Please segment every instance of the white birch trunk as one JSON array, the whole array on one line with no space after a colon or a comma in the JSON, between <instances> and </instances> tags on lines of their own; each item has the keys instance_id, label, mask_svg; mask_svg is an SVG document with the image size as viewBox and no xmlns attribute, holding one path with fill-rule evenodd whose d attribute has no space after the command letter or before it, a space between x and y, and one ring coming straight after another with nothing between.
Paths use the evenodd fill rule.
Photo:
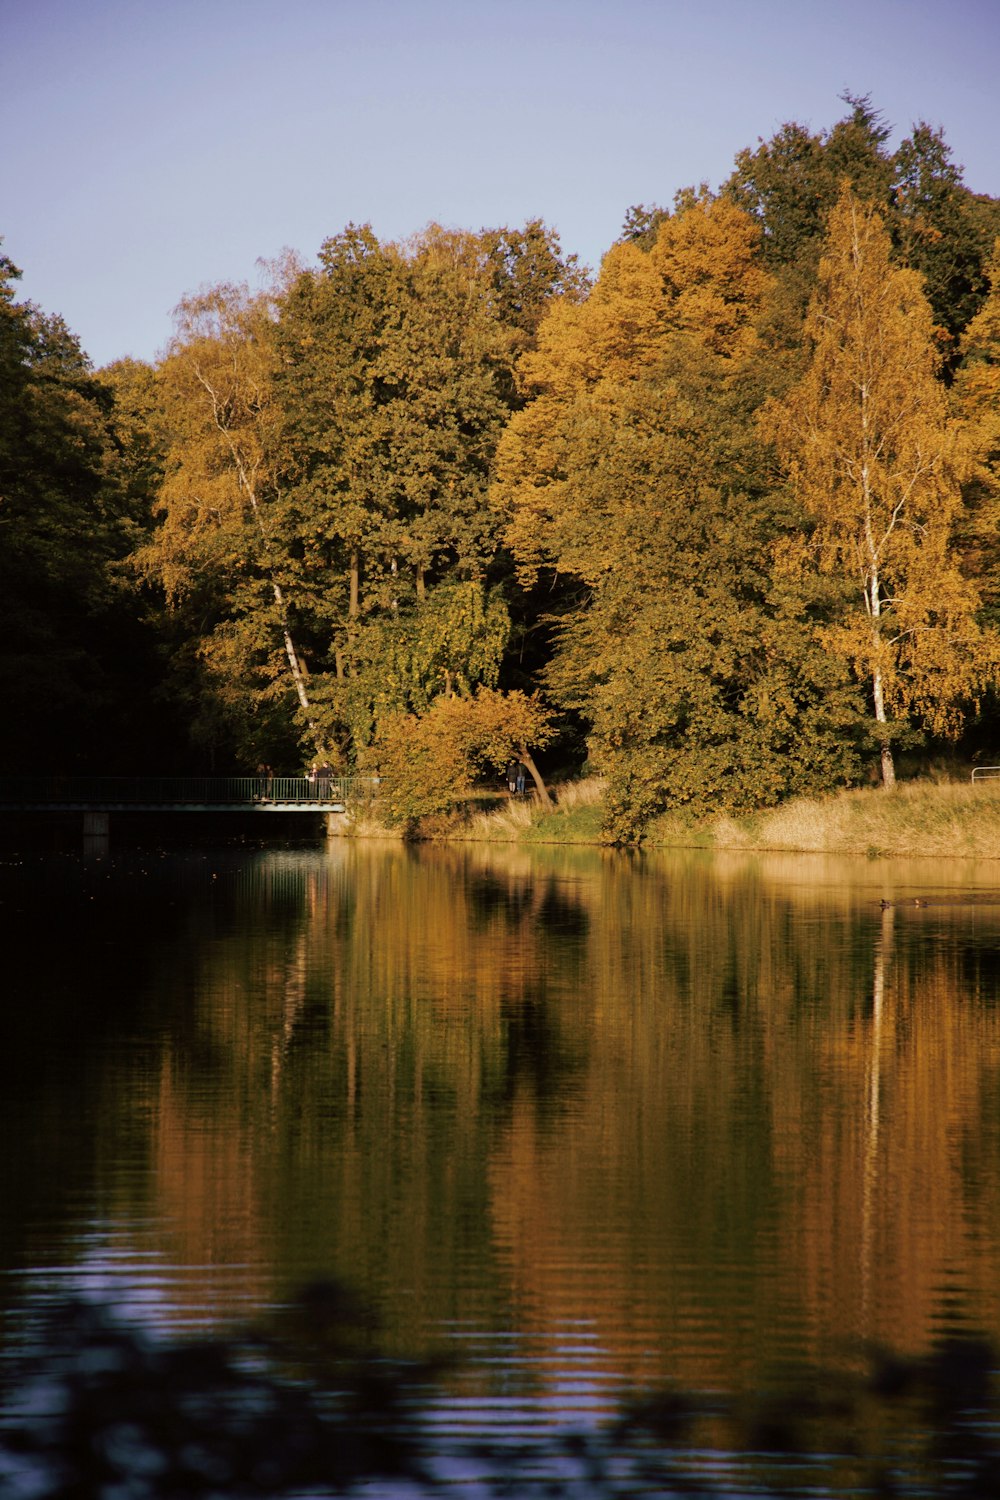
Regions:
<instances>
[{"instance_id":1,"label":"white birch trunk","mask_svg":"<svg viewBox=\"0 0 1000 1500\"><path fill-rule=\"evenodd\" d=\"M265 558L270 565L270 543L256 491L256 477L257 463L249 470L227 426L221 416L216 392L200 370L196 369L197 377L211 399L215 426L226 440L236 471L239 485L249 504L260 539ZM318 753L323 751L317 725L311 715L311 708L304 676L291 633L283 591L273 576L270 581L274 599L278 609L286 657L299 704L306 716L309 729Z\"/></svg>"},{"instance_id":2,"label":"white birch trunk","mask_svg":"<svg viewBox=\"0 0 1000 1500\"><path fill-rule=\"evenodd\" d=\"M885 726L887 722L881 661L882 638L881 625L880 549L875 537L873 523L873 498L868 458L870 437L868 389L866 381L862 380L859 389L861 408L862 438L865 454L861 469L861 480L865 509L865 539L868 573L865 595L869 615L875 662L872 678L873 703L877 725ZM892 790L896 784L893 755L888 735L883 732L880 739L880 755L883 789Z\"/></svg>"}]
</instances>

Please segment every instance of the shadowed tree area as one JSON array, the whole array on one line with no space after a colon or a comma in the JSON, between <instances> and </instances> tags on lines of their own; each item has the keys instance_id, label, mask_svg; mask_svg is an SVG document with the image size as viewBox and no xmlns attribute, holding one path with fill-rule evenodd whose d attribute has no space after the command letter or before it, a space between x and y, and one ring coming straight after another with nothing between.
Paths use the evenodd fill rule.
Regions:
<instances>
[{"instance_id":1,"label":"shadowed tree area","mask_svg":"<svg viewBox=\"0 0 1000 1500\"><path fill-rule=\"evenodd\" d=\"M159 674L156 638L123 563L150 524L149 506L158 468L155 446L139 444L138 423L129 424L126 400L116 410L112 382L96 377L78 342L61 319L15 298L19 269L0 254L0 767L7 770L66 769L103 764L127 768L145 760L166 724L148 690Z\"/></svg>"}]
</instances>

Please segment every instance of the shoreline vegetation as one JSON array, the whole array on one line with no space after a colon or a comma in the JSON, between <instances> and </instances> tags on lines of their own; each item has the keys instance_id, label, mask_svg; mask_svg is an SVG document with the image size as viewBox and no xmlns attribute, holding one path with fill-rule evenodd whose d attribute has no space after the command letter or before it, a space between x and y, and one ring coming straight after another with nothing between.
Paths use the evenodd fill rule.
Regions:
<instances>
[{"instance_id":1,"label":"shoreline vegetation","mask_svg":"<svg viewBox=\"0 0 1000 1500\"><path fill-rule=\"evenodd\" d=\"M919 121L900 142L869 97L844 93L846 115L819 133L792 121L738 154L722 184L681 189L669 205L633 205L595 274L580 265L545 220L464 230L434 224L399 242L353 222L324 239L311 266L291 252L270 264L262 285L208 284L178 302L173 339L153 365L126 358L97 373L61 319L15 298L19 269L0 253L0 518L11 545L0 549L0 767L6 772L128 774L156 760L168 775L306 766L381 779L381 819L419 837L849 851L975 853L990 831L939 790L926 806L837 790L961 765L997 742L1000 706L1000 200L967 187L941 131ZM485 831L467 807L490 772L523 764L545 804L545 769L599 768L609 781L603 809L562 798L552 816L497 810ZM719 820L720 805L781 811Z\"/></svg>"},{"instance_id":2,"label":"shoreline vegetation","mask_svg":"<svg viewBox=\"0 0 1000 1500\"><path fill-rule=\"evenodd\" d=\"M642 848L697 848L755 853L774 851L866 856L870 858L929 857L1000 860L1000 780L979 783L922 779L899 783L891 793L879 787L835 791L825 796L793 798L775 808L738 815L722 814L700 817L679 812L665 814L649 823ZM536 797L469 803L448 813L418 820L409 835L423 842L470 842L606 845L614 841L604 828L605 782L591 777L550 789L555 806L546 809ZM356 838L394 835L368 815L354 818L349 833Z\"/></svg>"}]
</instances>

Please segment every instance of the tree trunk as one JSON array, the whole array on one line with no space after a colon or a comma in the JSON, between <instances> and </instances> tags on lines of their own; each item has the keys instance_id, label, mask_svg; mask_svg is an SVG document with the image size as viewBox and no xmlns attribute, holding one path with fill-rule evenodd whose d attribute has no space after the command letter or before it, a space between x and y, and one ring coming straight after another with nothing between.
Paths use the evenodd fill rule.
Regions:
<instances>
[{"instance_id":1,"label":"tree trunk","mask_svg":"<svg viewBox=\"0 0 1000 1500\"><path fill-rule=\"evenodd\" d=\"M299 704L306 716L307 722L312 740L318 754L323 754L323 746L318 726L313 718L301 664L297 655L289 627L283 593L279 584L272 581L273 594L279 610L286 656Z\"/></svg>"},{"instance_id":2,"label":"tree trunk","mask_svg":"<svg viewBox=\"0 0 1000 1500\"><path fill-rule=\"evenodd\" d=\"M277 583L272 582L273 594L280 613L285 650L297 697L302 709L308 713L310 709L304 674L294 646L293 640L289 629L282 590Z\"/></svg>"},{"instance_id":3,"label":"tree trunk","mask_svg":"<svg viewBox=\"0 0 1000 1500\"><path fill-rule=\"evenodd\" d=\"M349 610L349 618L353 620L359 616L359 584L360 564L359 553L356 547L350 554Z\"/></svg>"},{"instance_id":4,"label":"tree trunk","mask_svg":"<svg viewBox=\"0 0 1000 1500\"><path fill-rule=\"evenodd\" d=\"M217 396L210 383L196 370L198 377L211 399L215 424L219 432L225 437L236 471L238 483L248 501L261 543L265 561L270 571L270 540L256 487L256 466L248 468L243 459L230 431L222 419ZM291 634L287 608L282 589L272 576L270 581L273 594L279 613L285 651L299 704L306 715L311 736L318 753L323 753L317 725L311 716L311 708L304 679Z\"/></svg>"},{"instance_id":5,"label":"tree trunk","mask_svg":"<svg viewBox=\"0 0 1000 1500\"><path fill-rule=\"evenodd\" d=\"M871 620L873 644L877 663L881 644L880 629L881 603L879 576L877 566L873 566L867 600ZM880 742L880 751L882 782L885 790L892 790L895 785L895 774L893 754L888 735L883 733ZM887 723L881 667L876 664L872 681L875 716L877 724L884 727Z\"/></svg>"},{"instance_id":6,"label":"tree trunk","mask_svg":"<svg viewBox=\"0 0 1000 1500\"><path fill-rule=\"evenodd\" d=\"M525 744L520 744L519 749L520 757L527 768L532 778L540 801L547 808L551 808L553 804L543 779Z\"/></svg>"}]
</instances>

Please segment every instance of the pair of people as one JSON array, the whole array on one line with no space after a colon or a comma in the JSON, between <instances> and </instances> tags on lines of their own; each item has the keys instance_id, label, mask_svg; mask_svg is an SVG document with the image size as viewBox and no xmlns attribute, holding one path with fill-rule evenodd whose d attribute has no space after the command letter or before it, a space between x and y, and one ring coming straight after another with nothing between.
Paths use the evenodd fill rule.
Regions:
<instances>
[{"instance_id":1,"label":"pair of people","mask_svg":"<svg viewBox=\"0 0 1000 1500\"><path fill-rule=\"evenodd\" d=\"M511 760L506 767L505 776L509 792L513 795L521 795L525 792L526 778L526 768L522 762Z\"/></svg>"},{"instance_id":2,"label":"pair of people","mask_svg":"<svg viewBox=\"0 0 1000 1500\"><path fill-rule=\"evenodd\" d=\"M307 778L315 787L317 797L321 799L329 799L331 781L334 773L332 768L328 763L324 762L318 765L314 763L310 768Z\"/></svg>"}]
</instances>

